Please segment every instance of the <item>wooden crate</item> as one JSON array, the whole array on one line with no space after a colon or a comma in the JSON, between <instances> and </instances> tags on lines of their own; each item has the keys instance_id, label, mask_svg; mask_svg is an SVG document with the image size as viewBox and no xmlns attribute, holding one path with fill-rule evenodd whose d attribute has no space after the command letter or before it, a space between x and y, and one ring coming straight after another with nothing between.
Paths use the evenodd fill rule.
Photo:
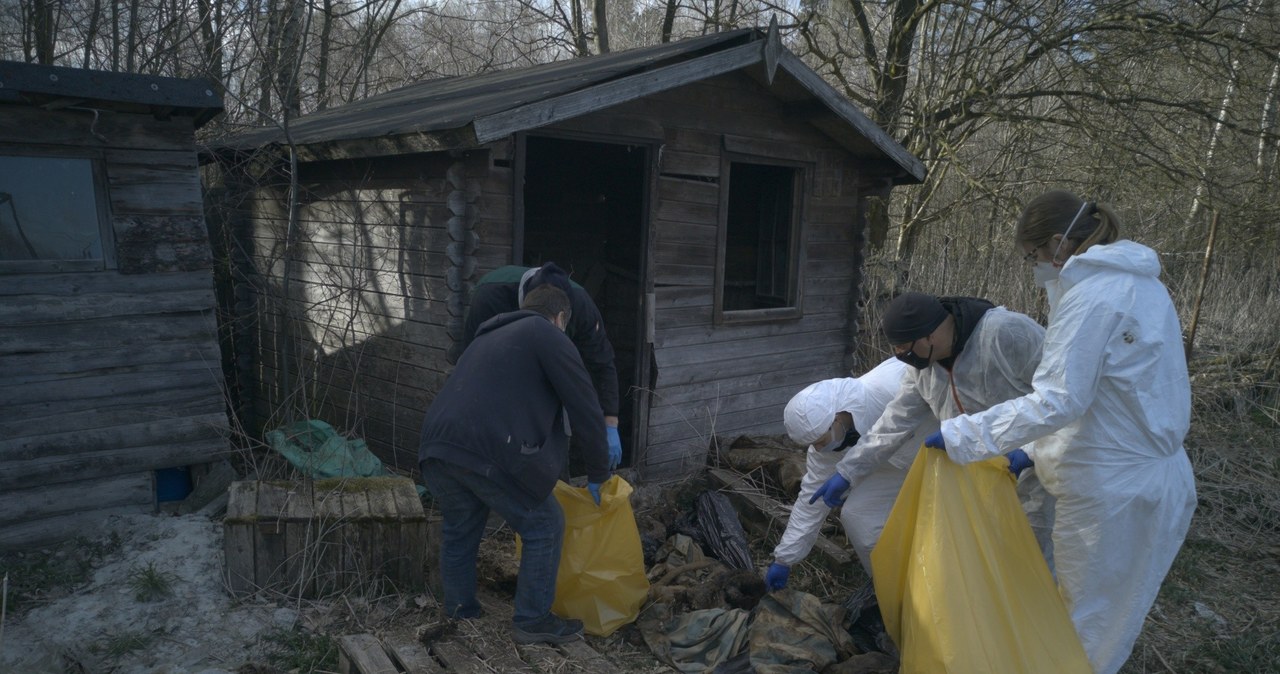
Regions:
<instances>
[{"instance_id":1,"label":"wooden crate","mask_svg":"<svg viewBox=\"0 0 1280 674\"><path fill-rule=\"evenodd\" d=\"M427 540L427 520L413 482L403 477L329 479L297 482L281 481L244 481L231 483L224 527L225 573L232 594L250 593L263 588L309 599L364 589L415 591L423 589Z\"/></svg>"}]
</instances>

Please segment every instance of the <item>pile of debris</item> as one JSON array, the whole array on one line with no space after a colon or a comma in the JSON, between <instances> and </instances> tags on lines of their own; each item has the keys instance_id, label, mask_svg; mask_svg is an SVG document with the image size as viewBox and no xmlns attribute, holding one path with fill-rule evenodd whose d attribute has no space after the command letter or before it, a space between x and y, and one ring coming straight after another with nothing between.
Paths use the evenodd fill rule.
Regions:
<instances>
[{"instance_id":1,"label":"pile of debris","mask_svg":"<svg viewBox=\"0 0 1280 674\"><path fill-rule=\"evenodd\" d=\"M793 589L767 593L761 574L766 555L785 525L789 507L804 471L803 454L783 438L739 437L715 454L717 464L679 484L638 487L632 498L650 585L649 596L636 622L618 631L619 639L648 648L659 660L677 671L728 674L767 672L771 674L897 672L898 660L880 619L873 591L852 554L835 540L821 540L813 554L816 577L807 583L801 578L792 587L809 587L815 594ZM479 577L488 590L512 595L519 563L512 551L490 544L482 547ZM842 592L840 588L851 583L855 589Z\"/></svg>"}]
</instances>

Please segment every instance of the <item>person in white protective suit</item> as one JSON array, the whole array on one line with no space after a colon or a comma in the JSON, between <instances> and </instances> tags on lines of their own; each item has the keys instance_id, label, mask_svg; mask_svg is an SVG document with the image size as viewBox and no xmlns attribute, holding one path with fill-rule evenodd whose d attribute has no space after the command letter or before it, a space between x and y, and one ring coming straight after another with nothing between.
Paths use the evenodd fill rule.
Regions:
<instances>
[{"instance_id":1,"label":"person in white protective suit","mask_svg":"<svg viewBox=\"0 0 1280 674\"><path fill-rule=\"evenodd\" d=\"M1194 475L1183 445L1190 421L1190 389L1178 318L1167 290L1158 279L1161 267L1154 250L1119 237L1120 222L1112 209L1064 191L1052 191L1035 198L1022 213L1014 235L1049 299L1049 322L1043 356L1033 379L1034 390L984 411L947 420L927 444L945 449L952 460L962 463L980 460L1035 441L1028 451L1047 490L1058 498L1052 532L1059 588L1095 673L1114 674L1127 660L1161 584L1185 538L1196 503Z\"/></svg>"},{"instance_id":2,"label":"person in white protective suit","mask_svg":"<svg viewBox=\"0 0 1280 674\"><path fill-rule=\"evenodd\" d=\"M806 471L785 529L774 551L774 560L766 570L765 581L771 591L786 587L791 567L805 559L819 536L822 524L832 509L824 503L810 503L810 496L834 473L836 465L849 449L860 441L861 433L869 430L898 391L907 366L896 358L889 358L858 378L835 378L815 382L794 395L784 408L783 417L786 433L796 443L807 446ZM900 464L886 462L869 475L862 488L846 502L840 512L840 520L847 538L867 573L871 572L870 553L878 538L905 478L907 470Z\"/></svg>"},{"instance_id":3,"label":"person in white protective suit","mask_svg":"<svg viewBox=\"0 0 1280 674\"><path fill-rule=\"evenodd\" d=\"M833 507L843 502L847 491L856 494L886 461L907 468L920 448L921 429L930 424L929 433L937 428L938 421L977 411L1032 392L1032 378L1040 359L1044 329L1029 317L975 298L942 297L910 292L897 296L886 309L881 328L895 349L895 357L910 365L900 390L868 434L838 462L835 473L810 497ZM1018 476L1017 493L1047 563L1053 569L1053 553L1050 532L1054 502L1041 485L1021 448L1009 452L1010 470Z\"/></svg>"}]
</instances>

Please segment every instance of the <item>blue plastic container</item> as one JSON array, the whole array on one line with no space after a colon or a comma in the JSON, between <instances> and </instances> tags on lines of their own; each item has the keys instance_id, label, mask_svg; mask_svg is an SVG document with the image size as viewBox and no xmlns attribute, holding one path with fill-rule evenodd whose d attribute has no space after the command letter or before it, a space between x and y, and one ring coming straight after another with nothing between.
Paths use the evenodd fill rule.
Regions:
<instances>
[{"instance_id":1,"label":"blue plastic container","mask_svg":"<svg viewBox=\"0 0 1280 674\"><path fill-rule=\"evenodd\" d=\"M192 486L189 467L178 467L155 470L156 496L158 502L180 501L186 498L192 490Z\"/></svg>"}]
</instances>

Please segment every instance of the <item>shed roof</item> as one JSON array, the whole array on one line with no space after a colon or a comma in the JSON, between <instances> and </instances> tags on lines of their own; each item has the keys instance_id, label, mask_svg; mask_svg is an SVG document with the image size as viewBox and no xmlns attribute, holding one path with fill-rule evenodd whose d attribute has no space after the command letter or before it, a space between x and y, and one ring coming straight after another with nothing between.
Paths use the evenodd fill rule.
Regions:
<instances>
[{"instance_id":1,"label":"shed roof","mask_svg":"<svg viewBox=\"0 0 1280 674\"><path fill-rule=\"evenodd\" d=\"M888 162L885 171L898 183L919 183L926 174L925 166L779 42L776 25L767 34L757 29L742 29L642 48L477 75L428 80L292 120L288 129L295 146L340 145L353 141L378 140L379 154L473 147L683 85L740 70L766 84L774 94L788 102L812 104L803 117L857 157ZM284 131L278 126L257 129L214 143L214 150L248 150L284 141ZM350 156L369 153L351 150L313 155Z\"/></svg>"},{"instance_id":2,"label":"shed roof","mask_svg":"<svg viewBox=\"0 0 1280 674\"><path fill-rule=\"evenodd\" d=\"M212 80L201 78L189 79L83 69L6 61L0 61L0 103L20 103L52 109L89 104L99 108L135 112L149 112L161 117L172 115L190 116L194 118L194 127L199 128L223 109L223 103Z\"/></svg>"}]
</instances>

